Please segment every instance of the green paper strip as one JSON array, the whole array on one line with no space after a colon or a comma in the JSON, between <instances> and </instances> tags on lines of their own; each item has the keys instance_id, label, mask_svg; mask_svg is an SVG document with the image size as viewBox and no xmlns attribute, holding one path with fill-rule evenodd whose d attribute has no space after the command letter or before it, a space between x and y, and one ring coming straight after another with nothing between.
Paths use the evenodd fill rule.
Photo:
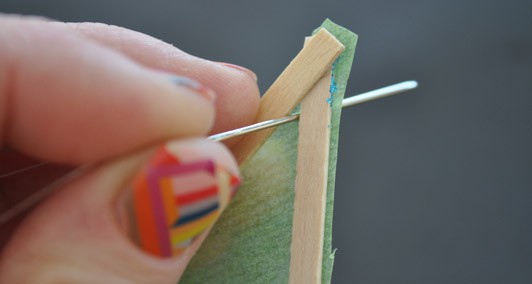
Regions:
<instances>
[{"instance_id":1,"label":"green paper strip","mask_svg":"<svg viewBox=\"0 0 532 284\"><path fill-rule=\"evenodd\" d=\"M287 283L289 274L294 192L295 169L297 156L298 126L297 121L279 127L253 157L241 167L244 182L235 198L223 214L190 264L180 282L185 283ZM332 109L329 175L327 196L322 283L329 283L331 279L334 255L331 249L333 207L339 124L341 111L341 102L343 98L353 59L357 36L351 32L335 24L327 19L321 26L333 34L346 48L333 65L333 82L331 86L331 105Z\"/></svg>"}]
</instances>

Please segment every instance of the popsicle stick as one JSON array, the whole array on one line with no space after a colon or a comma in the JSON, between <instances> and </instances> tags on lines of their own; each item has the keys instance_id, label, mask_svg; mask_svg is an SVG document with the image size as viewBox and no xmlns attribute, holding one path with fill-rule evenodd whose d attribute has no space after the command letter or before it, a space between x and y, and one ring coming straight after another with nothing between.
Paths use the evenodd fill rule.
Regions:
<instances>
[{"instance_id":1,"label":"popsicle stick","mask_svg":"<svg viewBox=\"0 0 532 284\"><path fill-rule=\"evenodd\" d=\"M301 283L321 283L325 210L328 174L330 131L331 107L328 100L330 96L331 73L330 68L328 74L319 81L301 103L301 110L299 126L298 152L296 170L294 208L292 236L289 284Z\"/></svg>"},{"instance_id":2,"label":"popsicle stick","mask_svg":"<svg viewBox=\"0 0 532 284\"><path fill-rule=\"evenodd\" d=\"M257 115L256 122L264 121L288 115L296 106L330 67L339 54L344 50L344 46L333 36L326 29L321 29L318 33L313 36L304 47L281 74L262 97ZM243 164L248 158L252 156L272 133L274 128L248 134L233 148L233 152L239 164Z\"/></svg>"}]
</instances>

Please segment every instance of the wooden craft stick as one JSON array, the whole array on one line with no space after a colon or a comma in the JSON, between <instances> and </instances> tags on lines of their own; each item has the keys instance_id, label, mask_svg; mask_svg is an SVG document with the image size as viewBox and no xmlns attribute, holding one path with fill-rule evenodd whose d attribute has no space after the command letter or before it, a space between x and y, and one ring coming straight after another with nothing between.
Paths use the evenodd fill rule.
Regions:
<instances>
[{"instance_id":1,"label":"wooden craft stick","mask_svg":"<svg viewBox=\"0 0 532 284\"><path fill-rule=\"evenodd\" d=\"M256 122L264 121L288 115L330 67L339 54L344 50L344 46L332 35L323 28L318 33L313 36L304 47L281 74L262 97L257 115ZM243 164L248 158L252 156L272 133L274 128L248 134L233 148L233 152L239 164Z\"/></svg>"},{"instance_id":2,"label":"wooden craft stick","mask_svg":"<svg viewBox=\"0 0 532 284\"><path fill-rule=\"evenodd\" d=\"M331 66L329 66L329 72L323 77L318 82L301 103L301 110L299 126L298 152L296 170L294 208L289 283L294 284L305 283L316 284L321 282L322 263L326 197L328 176L329 153L331 110L330 102Z\"/></svg>"}]
</instances>

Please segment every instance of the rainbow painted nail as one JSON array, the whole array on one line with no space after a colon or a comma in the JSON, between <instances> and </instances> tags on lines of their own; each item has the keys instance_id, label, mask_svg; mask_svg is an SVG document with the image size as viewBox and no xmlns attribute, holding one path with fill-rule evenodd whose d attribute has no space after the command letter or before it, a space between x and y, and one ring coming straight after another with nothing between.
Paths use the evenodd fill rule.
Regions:
<instances>
[{"instance_id":1,"label":"rainbow painted nail","mask_svg":"<svg viewBox=\"0 0 532 284\"><path fill-rule=\"evenodd\" d=\"M168 257L180 255L197 237L214 223L233 197L240 182L239 178L231 174L212 160L200 160L193 162L181 163L178 158L163 147L159 151L147 166L136 177L132 185L133 194L132 209L133 220L131 230L134 239L146 252L159 257Z\"/></svg>"}]
</instances>

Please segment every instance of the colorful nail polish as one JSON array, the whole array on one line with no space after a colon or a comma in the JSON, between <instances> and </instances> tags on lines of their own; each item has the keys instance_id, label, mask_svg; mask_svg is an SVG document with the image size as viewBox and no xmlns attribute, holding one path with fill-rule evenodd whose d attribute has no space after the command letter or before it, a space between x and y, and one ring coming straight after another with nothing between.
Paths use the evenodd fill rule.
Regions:
<instances>
[{"instance_id":1,"label":"colorful nail polish","mask_svg":"<svg viewBox=\"0 0 532 284\"><path fill-rule=\"evenodd\" d=\"M217 62L217 63L226 67L227 67L241 71L247 74L252 77L256 82L257 80L257 75L252 71L244 67L237 65L229 63L221 62Z\"/></svg>"},{"instance_id":2,"label":"colorful nail polish","mask_svg":"<svg viewBox=\"0 0 532 284\"><path fill-rule=\"evenodd\" d=\"M171 76L170 79L173 83L179 86L187 88L207 99L212 102L214 102L216 98L216 94L213 90L198 82L190 78L183 76Z\"/></svg>"},{"instance_id":3,"label":"colorful nail polish","mask_svg":"<svg viewBox=\"0 0 532 284\"><path fill-rule=\"evenodd\" d=\"M131 208L133 217L131 230L133 238L146 252L159 257L168 257L180 255L196 238L216 221L236 192L240 179L230 173L212 160L207 159L183 163L173 154L163 147L159 151L147 166L139 172L132 184L133 195Z\"/></svg>"}]
</instances>

